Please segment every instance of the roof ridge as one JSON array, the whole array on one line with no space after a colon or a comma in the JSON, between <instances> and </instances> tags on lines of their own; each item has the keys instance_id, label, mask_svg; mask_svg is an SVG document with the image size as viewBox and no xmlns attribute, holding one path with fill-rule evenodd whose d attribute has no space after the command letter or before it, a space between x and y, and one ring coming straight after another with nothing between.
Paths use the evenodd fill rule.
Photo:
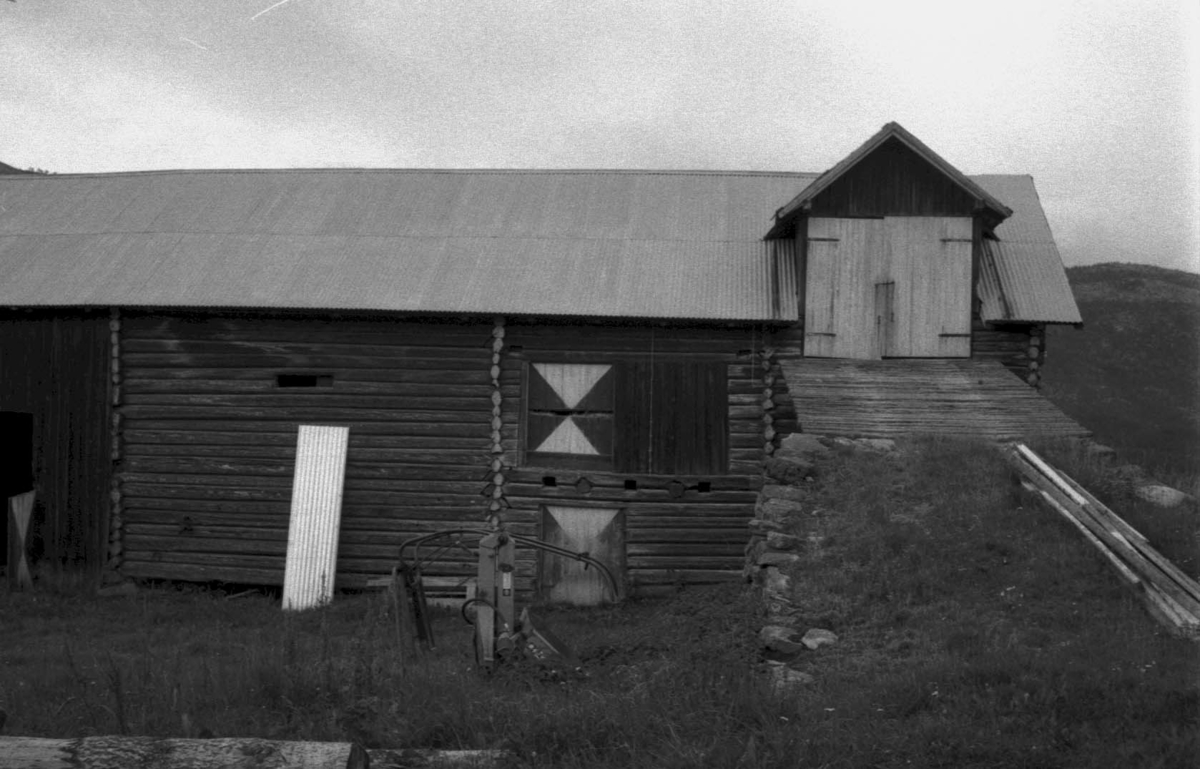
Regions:
<instances>
[{"instance_id":1,"label":"roof ridge","mask_svg":"<svg viewBox=\"0 0 1200 769\"><path fill-rule=\"evenodd\" d=\"M5 179L38 179L42 180L60 178L174 175L271 174L436 174L459 175L622 175L719 176L796 177L817 177L821 172L798 171L632 169L511 169L483 168L479 169L461 168L232 168L210 169L158 169L131 171L56 173L47 175L33 174L19 174L5 175Z\"/></svg>"}]
</instances>

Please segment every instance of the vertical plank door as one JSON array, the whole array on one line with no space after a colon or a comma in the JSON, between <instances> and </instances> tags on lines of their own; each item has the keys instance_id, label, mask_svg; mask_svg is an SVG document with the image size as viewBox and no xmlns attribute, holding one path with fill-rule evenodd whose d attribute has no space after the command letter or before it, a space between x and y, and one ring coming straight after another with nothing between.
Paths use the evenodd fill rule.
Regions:
<instances>
[{"instance_id":1,"label":"vertical plank door","mask_svg":"<svg viewBox=\"0 0 1200 769\"><path fill-rule=\"evenodd\" d=\"M586 552L593 558L605 564L617 579L621 579L624 567L624 515L622 510L552 506L545 506L543 514L542 538L549 543L577 552ZM541 562L541 582L543 593L551 602L578 605L599 605L614 598L603 576L596 568L585 568L582 562L543 552Z\"/></svg>"}]
</instances>

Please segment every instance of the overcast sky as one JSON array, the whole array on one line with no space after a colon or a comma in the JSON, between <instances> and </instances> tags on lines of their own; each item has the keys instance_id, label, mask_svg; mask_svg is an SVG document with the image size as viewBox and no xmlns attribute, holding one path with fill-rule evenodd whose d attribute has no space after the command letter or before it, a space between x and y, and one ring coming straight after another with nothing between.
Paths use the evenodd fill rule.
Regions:
<instances>
[{"instance_id":1,"label":"overcast sky","mask_svg":"<svg viewBox=\"0 0 1200 769\"><path fill-rule=\"evenodd\" d=\"M1067 264L1131 260L1200 272L1200 4L1196 0L945 2L587 1L241 0L20 0L0 2L0 162L64 173L179 168L279 167L614 168L822 171L895 119L963 172L1032 174Z\"/></svg>"}]
</instances>

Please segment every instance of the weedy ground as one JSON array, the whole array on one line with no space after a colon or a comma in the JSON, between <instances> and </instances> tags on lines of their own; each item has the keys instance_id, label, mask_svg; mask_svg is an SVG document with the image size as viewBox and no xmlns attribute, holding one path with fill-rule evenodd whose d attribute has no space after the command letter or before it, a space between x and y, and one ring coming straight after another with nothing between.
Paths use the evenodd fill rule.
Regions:
<instances>
[{"instance_id":1,"label":"weedy ground","mask_svg":"<svg viewBox=\"0 0 1200 769\"><path fill-rule=\"evenodd\" d=\"M156 586L129 598L97 600L78 590L45 586L28 593L0 594L0 707L8 712L7 734L64 737L116 733L170 736L255 736L280 739L356 740L370 747L508 748L519 765L567 767L1000 767L1189 766L1197 755L1200 665L1196 644L1167 635L1117 581L1106 562L1056 516L1034 504L989 446L918 440L894 454L840 453L823 462L793 529L810 543L793 576L803 626L831 628L841 640L793 661L816 681L791 696L772 691L758 669L759 609L741 585L683 589L671 597L591 610L538 609L537 614L582 657L587 677L554 677L523 666L484 676L475 671L469 629L454 612L437 617L435 653L401 660L387 603L381 595L341 596L326 609L287 615L267 595L228 599L222 590Z\"/></svg>"}]
</instances>

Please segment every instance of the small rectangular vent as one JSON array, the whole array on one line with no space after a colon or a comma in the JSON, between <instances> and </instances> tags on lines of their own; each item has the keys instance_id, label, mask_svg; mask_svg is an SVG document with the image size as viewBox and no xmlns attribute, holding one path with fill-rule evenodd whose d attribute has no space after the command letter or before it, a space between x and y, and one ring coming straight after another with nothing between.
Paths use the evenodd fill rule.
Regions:
<instances>
[{"instance_id":1,"label":"small rectangular vent","mask_svg":"<svg viewBox=\"0 0 1200 769\"><path fill-rule=\"evenodd\" d=\"M333 375L327 374L278 374L276 377L277 386L281 388L302 388L333 387Z\"/></svg>"}]
</instances>

